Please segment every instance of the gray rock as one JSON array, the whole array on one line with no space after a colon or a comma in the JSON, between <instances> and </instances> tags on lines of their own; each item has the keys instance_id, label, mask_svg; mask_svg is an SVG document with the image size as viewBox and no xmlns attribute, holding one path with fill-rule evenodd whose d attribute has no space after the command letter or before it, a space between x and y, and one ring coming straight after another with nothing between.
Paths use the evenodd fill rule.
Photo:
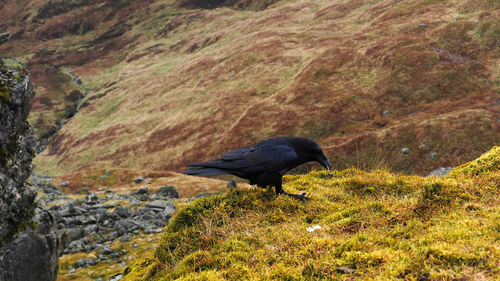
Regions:
<instances>
[{"instance_id":1,"label":"gray rock","mask_svg":"<svg viewBox=\"0 0 500 281\"><path fill-rule=\"evenodd\" d=\"M95 225L89 225L84 228L84 231L85 235L90 235L99 233L98 232L98 226L94 224Z\"/></svg>"},{"instance_id":2,"label":"gray rock","mask_svg":"<svg viewBox=\"0 0 500 281\"><path fill-rule=\"evenodd\" d=\"M88 193L85 198L85 203L89 205L95 205L99 203L99 199L97 195L97 193L93 192L89 193Z\"/></svg>"},{"instance_id":3,"label":"gray rock","mask_svg":"<svg viewBox=\"0 0 500 281\"><path fill-rule=\"evenodd\" d=\"M131 232L137 229L138 227L137 223L130 219L123 219L116 222L116 227L122 228L126 230L126 232Z\"/></svg>"},{"instance_id":4,"label":"gray rock","mask_svg":"<svg viewBox=\"0 0 500 281\"><path fill-rule=\"evenodd\" d=\"M163 219L167 219L172 217L175 214L176 210L175 206L172 203L172 206L167 206L162 212Z\"/></svg>"},{"instance_id":5,"label":"gray rock","mask_svg":"<svg viewBox=\"0 0 500 281\"><path fill-rule=\"evenodd\" d=\"M76 262L76 264L75 265L80 268L95 265L97 263L95 259L89 258L79 258Z\"/></svg>"},{"instance_id":6,"label":"gray rock","mask_svg":"<svg viewBox=\"0 0 500 281\"><path fill-rule=\"evenodd\" d=\"M76 272L75 268L71 267L69 267L69 269L68 273L71 274L75 273Z\"/></svg>"},{"instance_id":7,"label":"gray rock","mask_svg":"<svg viewBox=\"0 0 500 281\"><path fill-rule=\"evenodd\" d=\"M114 251L109 246L105 245L104 247L103 245L103 248L101 252L104 255L110 255L114 253Z\"/></svg>"},{"instance_id":8,"label":"gray rock","mask_svg":"<svg viewBox=\"0 0 500 281\"><path fill-rule=\"evenodd\" d=\"M97 222L97 218L96 220L95 216L89 215L91 216L86 217L84 221L84 224L87 225L92 224L96 224Z\"/></svg>"},{"instance_id":9,"label":"gray rock","mask_svg":"<svg viewBox=\"0 0 500 281\"><path fill-rule=\"evenodd\" d=\"M149 227L145 229L144 228L144 232L148 234L152 234L159 233L163 231L163 229L158 227Z\"/></svg>"},{"instance_id":10,"label":"gray rock","mask_svg":"<svg viewBox=\"0 0 500 281\"><path fill-rule=\"evenodd\" d=\"M382 114L384 115L384 116L389 114L390 113L389 110L384 110Z\"/></svg>"},{"instance_id":11,"label":"gray rock","mask_svg":"<svg viewBox=\"0 0 500 281\"><path fill-rule=\"evenodd\" d=\"M83 229L79 228L69 228L71 229L67 229L66 234L69 242L81 239L82 238L85 236L85 233Z\"/></svg>"},{"instance_id":12,"label":"gray rock","mask_svg":"<svg viewBox=\"0 0 500 281\"><path fill-rule=\"evenodd\" d=\"M62 191L57 188L57 187L51 184L42 184L38 186L42 189L42 190L44 193L49 194L62 194Z\"/></svg>"},{"instance_id":13,"label":"gray rock","mask_svg":"<svg viewBox=\"0 0 500 281\"><path fill-rule=\"evenodd\" d=\"M437 176L438 177L443 177L445 176L453 170L453 168L451 167L440 167L430 172L427 177Z\"/></svg>"},{"instance_id":14,"label":"gray rock","mask_svg":"<svg viewBox=\"0 0 500 281\"><path fill-rule=\"evenodd\" d=\"M55 216L60 217L68 217L79 216L88 212L85 209L76 207L71 203L69 203L66 207L66 208L60 210L54 213Z\"/></svg>"},{"instance_id":15,"label":"gray rock","mask_svg":"<svg viewBox=\"0 0 500 281\"><path fill-rule=\"evenodd\" d=\"M123 218L125 218L130 217L132 213L131 209L127 207L122 207L124 208L116 208L114 211L115 214Z\"/></svg>"},{"instance_id":16,"label":"gray rock","mask_svg":"<svg viewBox=\"0 0 500 281\"><path fill-rule=\"evenodd\" d=\"M134 181L136 183L141 183L143 181L143 177L142 176L138 176Z\"/></svg>"},{"instance_id":17,"label":"gray rock","mask_svg":"<svg viewBox=\"0 0 500 281\"><path fill-rule=\"evenodd\" d=\"M411 150L409 148L405 147L401 150L402 153L406 155L410 153Z\"/></svg>"},{"instance_id":18,"label":"gray rock","mask_svg":"<svg viewBox=\"0 0 500 281\"><path fill-rule=\"evenodd\" d=\"M175 198L179 198L178 192L176 188L174 186L168 185L170 186L165 186L160 188L158 191L153 194L152 198L155 199L162 199Z\"/></svg>"},{"instance_id":19,"label":"gray rock","mask_svg":"<svg viewBox=\"0 0 500 281\"><path fill-rule=\"evenodd\" d=\"M164 209L168 206L173 206L173 203L169 201L159 200L155 200L150 203L146 204L146 208L147 207L155 209L159 209L163 210Z\"/></svg>"},{"instance_id":20,"label":"gray rock","mask_svg":"<svg viewBox=\"0 0 500 281\"><path fill-rule=\"evenodd\" d=\"M40 209L36 209L36 215L34 219L35 229L29 228L21 232L10 242L0 249L0 280L18 281L31 280L55 280L57 276L59 252L59 240L56 231L54 217L46 210Z\"/></svg>"},{"instance_id":21,"label":"gray rock","mask_svg":"<svg viewBox=\"0 0 500 281\"><path fill-rule=\"evenodd\" d=\"M105 212L98 214L97 219L97 221L100 223L106 222L104 221L109 220L115 221L114 220L119 217L114 213L108 212Z\"/></svg>"},{"instance_id":22,"label":"gray rock","mask_svg":"<svg viewBox=\"0 0 500 281\"><path fill-rule=\"evenodd\" d=\"M132 196L142 201L146 201L149 200L148 189L147 187L143 187L145 188L140 188L140 189L129 194Z\"/></svg>"},{"instance_id":23,"label":"gray rock","mask_svg":"<svg viewBox=\"0 0 500 281\"><path fill-rule=\"evenodd\" d=\"M108 237L109 240L113 240L119 237L119 234L116 232L111 232Z\"/></svg>"},{"instance_id":24,"label":"gray rock","mask_svg":"<svg viewBox=\"0 0 500 281\"><path fill-rule=\"evenodd\" d=\"M129 205L134 206L139 206L141 205L141 201L139 201L139 200L135 198L131 198L129 201Z\"/></svg>"},{"instance_id":25,"label":"gray rock","mask_svg":"<svg viewBox=\"0 0 500 281\"><path fill-rule=\"evenodd\" d=\"M8 66L0 59L0 85L9 89L9 96L0 96L0 242L0 280L16 281L21 280L55 280L57 276L59 240L57 234L55 219L48 211L35 203L36 192L25 183L32 171L32 159L39 147L39 143L33 129L26 121L34 96L34 86L29 79L29 73L17 67ZM2 42L9 38L9 34L3 33L0 37ZM13 73L17 73L19 77L14 78Z\"/></svg>"},{"instance_id":26,"label":"gray rock","mask_svg":"<svg viewBox=\"0 0 500 281\"><path fill-rule=\"evenodd\" d=\"M66 218L63 220L65 225L71 227L76 226L80 226L84 224L84 222L85 218L82 216L76 216L78 217Z\"/></svg>"},{"instance_id":27,"label":"gray rock","mask_svg":"<svg viewBox=\"0 0 500 281\"><path fill-rule=\"evenodd\" d=\"M132 238L128 235L124 235L120 237L120 241L123 242L129 242L131 239Z\"/></svg>"},{"instance_id":28,"label":"gray rock","mask_svg":"<svg viewBox=\"0 0 500 281\"><path fill-rule=\"evenodd\" d=\"M60 185L62 187L66 187L70 185L69 181L63 181L65 182L61 182Z\"/></svg>"}]
</instances>

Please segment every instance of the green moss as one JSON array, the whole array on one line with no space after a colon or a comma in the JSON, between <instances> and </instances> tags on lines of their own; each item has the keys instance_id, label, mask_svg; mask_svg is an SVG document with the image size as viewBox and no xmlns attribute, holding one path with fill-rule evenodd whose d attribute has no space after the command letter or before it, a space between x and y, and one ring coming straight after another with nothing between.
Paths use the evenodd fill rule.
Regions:
<instances>
[{"instance_id":1,"label":"green moss","mask_svg":"<svg viewBox=\"0 0 500 281\"><path fill-rule=\"evenodd\" d=\"M496 249L500 216L499 189L484 188L489 183L462 181L463 177L455 178L426 178L393 174L386 171L366 172L354 169L340 171L314 171L305 175L285 176L284 181L285 191L297 193L304 190L312 199L306 203L284 196L277 196L270 190L255 188L244 190L237 189L224 194L198 200L180 210L166 229L151 264L130 268L124 280L312 280L370 279L387 280L399 278L413 280L427 276L437 279L461 278L466 275L484 274L485 278L496 279L500 276L498 265L500 254ZM498 165L480 170L496 175L500 174ZM488 152L479 159L490 159L487 163L495 163ZM322 228L310 232L306 229L317 224Z\"/></svg>"},{"instance_id":2,"label":"green moss","mask_svg":"<svg viewBox=\"0 0 500 281\"><path fill-rule=\"evenodd\" d=\"M448 175L448 177L453 178L459 178L461 177L470 178L478 176L483 176L489 174L493 172L497 172L500 166L500 146L494 146L491 150L484 154L480 157L472 161L459 166L451 171Z\"/></svg>"},{"instance_id":3,"label":"green moss","mask_svg":"<svg viewBox=\"0 0 500 281\"><path fill-rule=\"evenodd\" d=\"M9 103L10 99L10 97L11 91L9 87L5 85L1 86L0 87L0 101L3 106L7 105Z\"/></svg>"}]
</instances>

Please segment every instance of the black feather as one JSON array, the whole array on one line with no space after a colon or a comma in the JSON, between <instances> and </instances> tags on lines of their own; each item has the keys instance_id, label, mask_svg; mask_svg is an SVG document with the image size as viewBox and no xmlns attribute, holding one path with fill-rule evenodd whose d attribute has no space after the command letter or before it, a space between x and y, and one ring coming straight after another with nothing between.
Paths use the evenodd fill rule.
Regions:
<instances>
[{"instance_id":1,"label":"black feather","mask_svg":"<svg viewBox=\"0 0 500 281\"><path fill-rule=\"evenodd\" d=\"M279 138L268 139L248 148L242 148L227 152L219 159L211 161L189 164L190 168L182 172L186 174L198 176L212 176L224 174L230 174L250 180L250 184L256 184L262 187L275 186L277 193L285 193L282 188L282 177L285 173L302 164L311 161L318 161L326 168L330 169L331 165L318 144L311 140L304 138L300 138L278 137ZM300 199L307 198L303 195Z\"/></svg>"}]
</instances>

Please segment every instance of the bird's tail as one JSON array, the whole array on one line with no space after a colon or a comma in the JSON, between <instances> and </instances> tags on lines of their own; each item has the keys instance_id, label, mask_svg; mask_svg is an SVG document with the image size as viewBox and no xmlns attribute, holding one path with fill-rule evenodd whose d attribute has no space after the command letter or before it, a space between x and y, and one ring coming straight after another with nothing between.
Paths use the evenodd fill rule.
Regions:
<instances>
[{"instance_id":1,"label":"bird's tail","mask_svg":"<svg viewBox=\"0 0 500 281\"><path fill-rule=\"evenodd\" d=\"M199 176L213 176L232 173L231 172L231 171L224 167L224 163L220 160L214 160L214 161L195 163L189 164L190 168L182 172L185 174Z\"/></svg>"},{"instance_id":2,"label":"bird's tail","mask_svg":"<svg viewBox=\"0 0 500 281\"><path fill-rule=\"evenodd\" d=\"M182 173L189 175L198 176L214 176L219 175L226 174L229 172L227 171L215 168L203 167L192 167L188 169L183 171Z\"/></svg>"}]
</instances>

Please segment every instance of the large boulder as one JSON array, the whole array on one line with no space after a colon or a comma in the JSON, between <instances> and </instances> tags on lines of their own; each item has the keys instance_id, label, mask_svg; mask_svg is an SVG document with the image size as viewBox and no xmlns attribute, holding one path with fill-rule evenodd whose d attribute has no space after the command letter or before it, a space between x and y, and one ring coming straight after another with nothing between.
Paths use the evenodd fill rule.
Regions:
<instances>
[{"instance_id":1,"label":"large boulder","mask_svg":"<svg viewBox=\"0 0 500 281\"><path fill-rule=\"evenodd\" d=\"M32 160L39 144L33 129L26 121L34 95L34 85L30 82L28 72L21 66L7 66L0 58L0 215L0 281L33 280L55 280L57 274L59 241L57 237L55 221L52 215L43 207L35 203L36 191L25 183L32 171Z\"/></svg>"}]
</instances>

